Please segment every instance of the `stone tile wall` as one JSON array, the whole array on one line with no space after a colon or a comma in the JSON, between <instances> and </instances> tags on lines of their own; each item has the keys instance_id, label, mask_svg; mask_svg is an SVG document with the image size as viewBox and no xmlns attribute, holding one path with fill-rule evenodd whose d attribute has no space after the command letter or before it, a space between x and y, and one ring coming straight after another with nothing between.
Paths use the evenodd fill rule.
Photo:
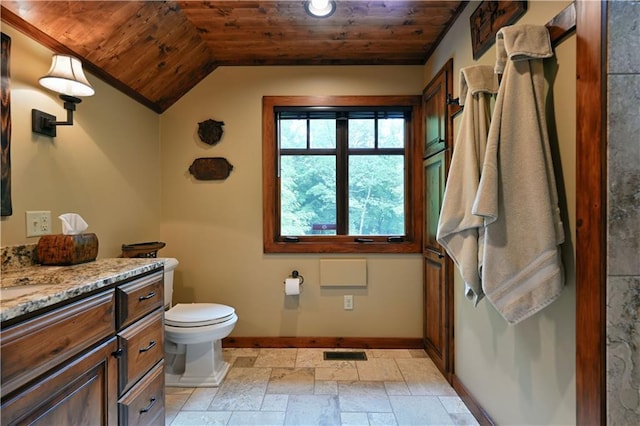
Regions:
<instances>
[{"instance_id":1,"label":"stone tile wall","mask_svg":"<svg viewBox=\"0 0 640 426\"><path fill-rule=\"evenodd\" d=\"M609 425L623 425L640 424L640 113L640 1L610 1L608 5L608 170L608 196L607 315L607 416Z\"/></svg>"}]
</instances>

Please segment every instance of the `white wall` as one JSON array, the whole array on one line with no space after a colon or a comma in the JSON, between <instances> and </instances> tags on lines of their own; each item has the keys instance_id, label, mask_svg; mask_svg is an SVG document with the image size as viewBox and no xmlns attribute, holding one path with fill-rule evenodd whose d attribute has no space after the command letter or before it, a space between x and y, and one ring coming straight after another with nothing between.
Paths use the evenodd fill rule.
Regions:
<instances>
[{"instance_id":1,"label":"white wall","mask_svg":"<svg viewBox=\"0 0 640 426\"><path fill-rule=\"evenodd\" d=\"M69 212L79 213L89 224L88 232L96 233L99 240L99 257L118 257L123 243L157 240L159 236L160 183L159 116L88 73L88 78L96 92L95 96L86 98L76 108L73 126L58 127L56 139L31 132L31 109L35 108L54 115L60 120L66 120L66 112L58 95L39 86L38 79L49 70L52 52L4 23L0 29L11 37L11 95L12 135L11 146L13 215L1 219L1 245L6 246L37 242L38 237L26 237L25 210L51 210L53 233L62 233L58 215Z\"/></svg>"},{"instance_id":2,"label":"white wall","mask_svg":"<svg viewBox=\"0 0 640 426\"><path fill-rule=\"evenodd\" d=\"M575 271L573 243L575 239L575 118L576 81L575 34L556 47L558 70L553 89L553 107L555 111L556 131L551 131L551 144L560 153L560 159L556 158L556 168L561 169L566 196L561 205L564 211L565 226L570 226L562 252L566 270L566 287L561 297L541 312L515 326L509 326L485 298L475 309L463 295L463 282L457 270L455 276L455 374L478 402L498 424L513 425L575 425ZM495 47L490 48L477 62L472 59L469 18L479 2L472 2L466 8L425 67L425 84L453 56L455 89L454 97L458 96L458 74L460 68L475 64L493 65L495 60ZM544 24L565 7L569 2L545 2L529 1L527 14L517 23ZM460 124L458 118L454 130Z\"/></svg>"},{"instance_id":3,"label":"white wall","mask_svg":"<svg viewBox=\"0 0 640 426\"><path fill-rule=\"evenodd\" d=\"M181 262L177 270L174 302L216 302L235 306L239 317L233 336L422 337L422 288L420 255L358 255L344 256L368 259L369 286L363 290L319 289L319 259L339 257L330 255L264 255L262 248L262 136L261 132L262 96L269 95L395 95L421 94L423 67L224 67L216 70L161 116L162 180L162 216L161 237L168 244L161 254L175 256ZM225 157L234 167L228 180L208 182L194 180L186 170L197 157ZM213 147L200 142L197 133L197 123L209 118L225 122L223 139ZM283 280L295 268L305 277L304 289L297 302L283 295ZM354 294L354 311L343 311L343 294Z\"/></svg>"}]
</instances>

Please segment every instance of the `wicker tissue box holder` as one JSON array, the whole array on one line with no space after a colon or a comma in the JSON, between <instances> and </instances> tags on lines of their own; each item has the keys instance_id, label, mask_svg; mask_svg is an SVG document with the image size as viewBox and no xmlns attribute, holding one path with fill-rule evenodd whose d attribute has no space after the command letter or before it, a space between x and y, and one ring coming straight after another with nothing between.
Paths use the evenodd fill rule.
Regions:
<instances>
[{"instance_id":1,"label":"wicker tissue box holder","mask_svg":"<svg viewBox=\"0 0 640 426\"><path fill-rule=\"evenodd\" d=\"M60 234L52 235L47 235L40 237L37 246L37 251L38 261L44 265L73 265L92 261L96 259L98 251L98 241L97 236L93 233L84 233L75 235L64 235Z\"/></svg>"}]
</instances>

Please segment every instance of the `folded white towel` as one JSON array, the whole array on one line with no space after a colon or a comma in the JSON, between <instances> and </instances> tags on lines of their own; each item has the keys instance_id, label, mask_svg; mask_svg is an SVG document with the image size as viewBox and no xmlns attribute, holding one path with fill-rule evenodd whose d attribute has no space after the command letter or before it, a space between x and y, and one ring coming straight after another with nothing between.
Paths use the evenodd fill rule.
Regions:
<instances>
[{"instance_id":1,"label":"folded white towel","mask_svg":"<svg viewBox=\"0 0 640 426\"><path fill-rule=\"evenodd\" d=\"M483 227L483 218L473 215L471 211L480 179L480 169L483 162L490 119L490 97L498 91L497 77L491 66L477 65L460 69L460 95L461 103L464 107L462 119L455 143L438 225L437 239L456 264L465 283L465 296L476 304L483 297L479 269L482 262L478 255L482 253Z\"/></svg>"}]
</instances>

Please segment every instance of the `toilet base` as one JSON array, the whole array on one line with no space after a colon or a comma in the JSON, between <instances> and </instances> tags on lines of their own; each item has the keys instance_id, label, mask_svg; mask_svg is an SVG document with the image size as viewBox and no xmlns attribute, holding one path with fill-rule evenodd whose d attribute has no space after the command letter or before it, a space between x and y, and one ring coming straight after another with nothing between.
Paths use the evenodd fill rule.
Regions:
<instances>
[{"instance_id":1,"label":"toilet base","mask_svg":"<svg viewBox=\"0 0 640 426\"><path fill-rule=\"evenodd\" d=\"M230 364L223 359L222 353L221 340L196 344L190 344L186 345L186 351L184 356L175 358L184 362L184 368L180 365L167 365L165 372L165 385L175 387L218 387L223 381L230 368Z\"/></svg>"},{"instance_id":2,"label":"toilet base","mask_svg":"<svg viewBox=\"0 0 640 426\"><path fill-rule=\"evenodd\" d=\"M177 374L165 373L165 385L171 387L219 387L222 383L230 367L229 363L225 362L225 366L218 373L213 376L203 377L186 377L183 375Z\"/></svg>"}]
</instances>

